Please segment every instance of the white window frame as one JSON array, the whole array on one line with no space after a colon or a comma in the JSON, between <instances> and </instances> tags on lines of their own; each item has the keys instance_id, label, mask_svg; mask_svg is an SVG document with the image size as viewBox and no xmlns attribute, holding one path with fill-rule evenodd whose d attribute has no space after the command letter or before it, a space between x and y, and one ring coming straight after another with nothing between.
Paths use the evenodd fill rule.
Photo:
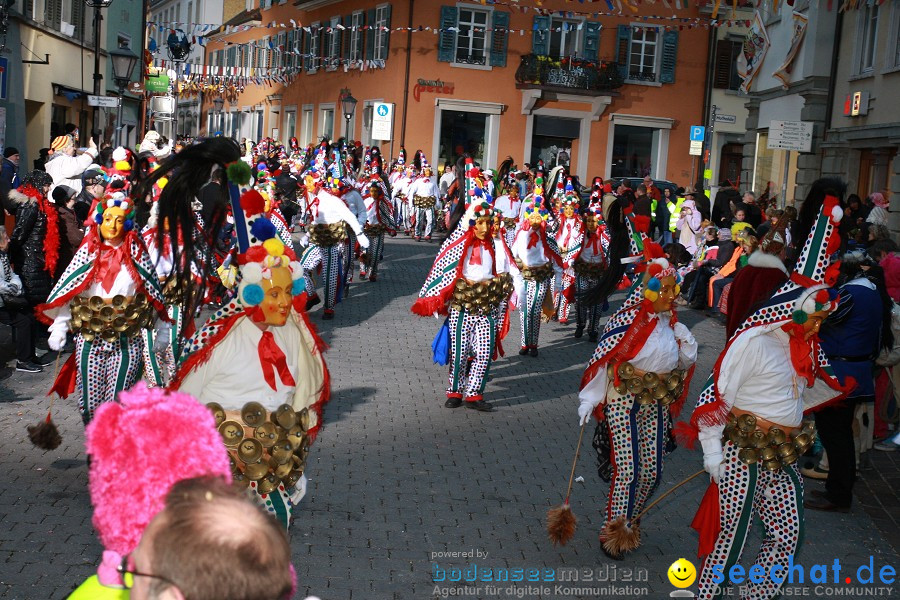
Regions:
<instances>
[{"instance_id":1,"label":"white window frame","mask_svg":"<svg viewBox=\"0 0 900 600\"><path fill-rule=\"evenodd\" d=\"M459 44L459 31L457 31L455 36L452 66L482 70L491 70L490 59L491 35L490 30L493 18L493 8L481 5L477 5L462 3L457 4L457 28L460 29L461 11L465 10L474 13L484 13L486 18L485 26L483 54L484 54L484 64L480 64L467 62L457 62L457 52Z\"/></svg>"},{"instance_id":2,"label":"white window frame","mask_svg":"<svg viewBox=\"0 0 900 600\"><path fill-rule=\"evenodd\" d=\"M328 51L327 56L327 62L325 66L325 71L335 71L340 64L341 56L341 31L338 27L341 23L341 16L332 17L330 24L331 32L327 34Z\"/></svg>"},{"instance_id":3,"label":"white window frame","mask_svg":"<svg viewBox=\"0 0 900 600\"><path fill-rule=\"evenodd\" d=\"M309 50L310 62L309 60L310 67L307 73L309 74L313 74L317 72L319 68L319 45L321 37L320 26L320 22L315 22L310 25L310 37Z\"/></svg>"},{"instance_id":4,"label":"white window frame","mask_svg":"<svg viewBox=\"0 0 900 600\"><path fill-rule=\"evenodd\" d=\"M879 5L864 5L859 8L857 19L857 30L853 69L854 76L864 77L874 74L874 68L877 61L878 33L878 27ZM866 47L871 40L872 47L871 59L868 65L865 64L867 51ZM867 34L871 23L875 23L870 38Z\"/></svg>"},{"instance_id":5,"label":"white window frame","mask_svg":"<svg viewBox=\"0 0 900 600\"><path fill-rule=\"evenodd\" d=\"M325 137L329 140L336 139L334 136L334 130L339 119L336 109L336 103L332 102L333 103L323 103L319 104L319 123L317 140ZM331 132L326 132L325 127L326 115L330 110L332 117L332 128Z\"/></svg>"},{"instance_id":6,"label":"white window frame","mask_svg":"<svg viewBox=\"0 0 900 600\"><path fill-rule=\"evenodd\" d=\"M373 56L373 60L387 60L389 52L389 48L384 48L386 56L381 56L382 47L385 45L383 42L388 33L381 28L387 26L387 15L385 14L390 5L388 4L380 4L375 7L375 34L376 32Z\"/></svg>"},{"instance_id":7,"label":"white window frame","mask_svg":"<svg viewBox=\"0 0 900 600\"><path fill-rule=\"evenodd\" d=\"M295 105L284 108L284 118L282 130L282 134L283 138L282 142L286 149L290 150L290 138L296 136L298 110L296 105ZM293 116L293 127L289 126L291 120L291 116Z\"/></svg>"},{"instance_id":8,"label":"white window frame","mask_svg":"<svg viewBox=\"0 0 900 600\"><path fill-rule=\"evenodd\" d=\"M631 35L628 48L626 82L633 83L656 86L662 85L659 81L662 55L662 32L658 26L641 23L632 23L628 26L631 28ZM656 35L653 71L653 79L649 80L631 77L632 59L632 47L635 42L635 29L650 30L654 30ZM645 47L649 45L647 41L640 41L641 45ZM648 55L642 51L642 57Z\"/></svg>"},{"instance_id":9,"label":"white window frame","mask_svg":"<svg viewBox=\"0 0 900 600\"><path fill-rule=\"evenodd\" d=\"M555 17L551 17L548 44L548 56L556 58L562 58L566 56L579 56L582 46L584 23L584 19ZM560 51L565 45L566 39L574 36L574 52L567 54L561 53L557 54L552 47L553 37L555 27L564 25L563 24L571 26L560 31Z\"/></svg>"},{"instance_id":10,"label":"white window frame","mask_svg":"<svg viewBox=\"0 0 900 600\"><path fill-rule=\"evenodd\" d=\"M363 43L362 26L363 28L364 11L354 11L351 16L350 47L350 54L349 58L351 65L356 61L360 61L364 59L364 55L365 49Z\"/></svg>"},{"instance_id":11,"label":"white window frame","mask_svg":"<svg viewBox=\"0 0 900 600\"><path fill-rule=\"evenodd\" d=\"M312 143L315 120L315 106L312 104L304 104L301 108L300 137L301 145L305 147Z\"/></svg>"}]
</instances>

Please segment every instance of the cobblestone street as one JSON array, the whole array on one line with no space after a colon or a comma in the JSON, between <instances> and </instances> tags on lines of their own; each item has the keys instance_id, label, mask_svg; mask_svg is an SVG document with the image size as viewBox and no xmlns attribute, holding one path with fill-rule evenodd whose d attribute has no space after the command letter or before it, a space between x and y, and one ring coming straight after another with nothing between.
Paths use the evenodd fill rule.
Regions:
<instances>
[{"instance_id":1,"label":"cobblestone street","mask_svg":"<svg viewBox=\"0 0 900 600\"><path fill-rule=\"evenodd\" d=\"M704 475L690 482L655 506L642 520L643 545L622 563L607 562L597 538L607 486L597 476L590 425L584 434L571 507L579 519L576 535L566 547L554 548L547 539L543 520L548 508L561 504L578 435L577 388L594 344L571 336L575 326L543 325L539 357L518 356L518 312L504 344L507 355L492 366L485 399L498 409L492 414L443 408L447 369L432 364L430 345L441 321L413 316L409 309L439 246L389 238L378 282L357 281L332 321L321 321L321 306L311 316L328 344L333 393L308 463L309 490L290 533L301 598L307 593L328 600L424 600L459 595L471 598L664 598L673 590L665 571L680 556L696 562L697 535L689 526L709 479ZM40 375L17 373L5 367L0 385L0 458L3 472L0 499L0 599L61 599L94 571L102 549L92 529L82 423L72 400L58 403L53 413L65 441L57 450L44 453L33 449L24 430L46 414L52 366ZM851 514L806 512L805 542L797 560L809 570L814 565L842 565L840 582L825 585L833 592L857 585L857 568L873 559L875 573L886 564L900 570L896 531L889 541L879 529L896 527L896 502L870 502L854 504ZM700 356L685 417L724 343L724 328L696 311L683 310L680 317L700 341ZM661 492L702 468L701 452L679 449L667 459ZM897 462L877 457L875 472L862 471L866 494L896 494ZM507 569L540 569L540 582L465 583L476 568ZM761 526L756 526L741 564L749 568L759 545ZM790 587L814 597L827 594L808 580ZM559 582L562 568L577 568L579 577ZM875 595L900 598L900 584ZM450 582L454 569L462 569L463 581ZM805 489L824 489L821 482L807 481Z\"/></svg>"}]
</instances>

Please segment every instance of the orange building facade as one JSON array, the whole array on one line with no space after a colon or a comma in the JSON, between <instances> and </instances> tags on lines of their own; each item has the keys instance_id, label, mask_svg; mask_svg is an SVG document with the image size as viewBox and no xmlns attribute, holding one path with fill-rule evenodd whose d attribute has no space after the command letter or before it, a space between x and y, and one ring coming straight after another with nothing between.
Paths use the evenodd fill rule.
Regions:
<instances>
[{"instance_id":1,"label":"orange building facade","mask_svg":"<svg viewBox=\"0 0 900 600\"><path fill-rule=\"evenodd\" d=\"M271 6L266 2L235 17L224 31L208 39L206 61L218 73L251 77L281 76L284 82L247 79L241 90L226 89L224 111L218 114L212 107L217 94L204 94L208 131L254 140L269 136L285 142L296 136L301 145L348 134L339 98L348 92L359 101L349 124L349 138L380 145L383 153L395 156L401 144L410 152L422 148L432 164L442 164L467 151L485 167L494 168L509 154L521 165L543 159L548 166L566 161L583 182L592 177L650 176L686 184L692 173L689 139L690 126L702 123L704 92L706 86L709 32L703 28L679 30L678 23L645 17L661 6L645 6L630 16L609 16L565 11L574 7L587 11L600 4L544 1L539 12L511 3L432 2L302 1ZM379 102L394 104L392 140L372 139L372 107ZM695 6L676 11L681 18L700 16Z\"/></svg>"}]
</instances>

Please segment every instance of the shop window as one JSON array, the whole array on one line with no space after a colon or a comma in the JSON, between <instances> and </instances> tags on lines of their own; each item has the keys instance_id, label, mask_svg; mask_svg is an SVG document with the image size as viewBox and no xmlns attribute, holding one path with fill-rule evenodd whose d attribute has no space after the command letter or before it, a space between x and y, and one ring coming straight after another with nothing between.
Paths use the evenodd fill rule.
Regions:
<instances>
[{"instance_id":1,"label":"shop window","mask_svg":"<svg viewBox=\"0 0 900 600\"><path fill-rule=\"evenodd\" d=\"M285 146L289 148L290 138L295 136L296 122L296 110L290 110L285 112L284 134L284 138L282 141Z\"/></svg>"},{"instance_id":2,"label":"shop window","mask_svg":"<svg viewBox=\"0 0 900 600\"><path fill-rule=\"evenodd\" d=\"M620 72L625 79L630 82L659 83L674 83L677 57L678 31L665 31L659 26L635 25L619 25L617 31L617 60Z\"/></svg>"},{"instance_id":3,"label":"shop window","mask_svg":"<svg viewBox=\"0 0 900 600\"><path fill-rule=\"evenodd\" d=\"M440 17L440 34L438 40L438 60L462 66L490 67L506 65L510 13L473 6L463 5L461 6L442 6Z\"/></svg>"},{"instance_id":4,"label":"shop window","mask_svg":"<svg viewBox=\"0 0 900 600\"><path fill-rule=\"evenodd\" d=\"M652 174L652 165L651 161L654 154L654 134L656 130L651 128L627 125L615 125L613 148L611 160L611 176L615 178L622 177L643 177Z\"/></svg>"},{"instance_id":5,"label":"shop window","mask_svg":"<svg viewBox=\"0 0 900 600\"><path fill-rule=\"evenodd\" d=\"M487 130L487 123L489 115L484 113L451 111L441 110L441 116L439 158L441 162L448 160L453 163L466 152L477 162L483 164L485 153L485 142Z\"/></svg>"},{"instance_id":6,"label":"shop window","mask_svg":"<svg viewBox=\"0 0 900 600\"><path fill-rule=\"evenodd\" d=\"M726 40L717 40L716 47L714 81L714 87L718 89L723 89L737 91L741 85L742 81L737 71L737 60L742 51L743 43L739 41L724 39Z\"/></svg>"},{"instance_id":7,"label":"shop window","mask_svg":"<svg viewBox=\"0 0 900 600\"><path fill-rule=\"evenodd\" d=\"M328 139L329 140L333 139L334 133L334 122L335 110L333 106L329 106L327 107L322 107L320 115L321 118L320 123L320 138Z\"/></svg>"},{"instance_id":8,"label":"shop window","mask_svg":"<svg viewBox=\"0 0 900 600\"><path fill-rule=\"evenodd\" d=\"M855 74L860 75L864 75L872 73L874 66L877 42L877 31L878 5L870 5L860 8L858 16L858 23L857 46L856 51L857 57Z\"/></svg>"},{"instance_id":9,"label":"shop window","mask_svg":"<svg viewBox=\"0 0 900 600\"><path fill-rule=\"evenodd\" d=\"M300 140L302 145L306 146L313 142L313 108L304 108L302 114L301 131Z\"/></svg>"},{"instance_id":10,"label":"shop window","mask_svg":"<svg viewBox=\"0 0 900 600\"><path fill-rule=\"evenodd\" d=\"M574 141L578 139L580 130L580 119L538 115L534 117L530 160L532 165L541 159L548 171L559 165L569 167L573 153L572 149Z\"/></svg>"}]
</instances>

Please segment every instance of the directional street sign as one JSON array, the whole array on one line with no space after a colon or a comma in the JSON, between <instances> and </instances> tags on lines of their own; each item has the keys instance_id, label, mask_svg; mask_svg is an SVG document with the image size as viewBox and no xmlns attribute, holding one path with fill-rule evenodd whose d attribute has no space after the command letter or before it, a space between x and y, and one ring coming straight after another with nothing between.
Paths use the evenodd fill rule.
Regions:
<instances>
[{"instance_id":1,"label":"directional street sign","mask_svg":"<svg viewBox=\"0 0 900 600\"><path fill-rule=\"evenodd\" d=\"M703 142L705 135L705 127L697 125L692 125L690 129L690 138L691 142Z\"/></svg>"},{"instance_id":2,"label":"directional street sign","mask_svg":"<svg viewBox=\"0 0 900 600\"><path fill-rule=\"evenodd\" d=\"M119 97L115 96L106 96L88 95L88 105L93 107L114 108L118 107L119 103Z\"/></svg>"},{"instance_id":3,"label":"directional street sign","mask_svg":"<svg viewBox=\"0 0 900 600\"><path fill-rule=\"evenodd\" d=\"M693 141L693 139L690 143L689 155L698 156L702 155L702 147L703 141Z\"/></svg>"},{"instance_id":4,"label":"directional street sign","mask_svg":"<svg viewBox=\"0 0 900 600\"><path fill-rule=\"evenodd\" d=\"M770 122L767 146L768 149L773 149L804 152L810 152L812 143L813 125L811 122L796 121L778 121L774 120Z\"/></svg>"}]
</instances>

